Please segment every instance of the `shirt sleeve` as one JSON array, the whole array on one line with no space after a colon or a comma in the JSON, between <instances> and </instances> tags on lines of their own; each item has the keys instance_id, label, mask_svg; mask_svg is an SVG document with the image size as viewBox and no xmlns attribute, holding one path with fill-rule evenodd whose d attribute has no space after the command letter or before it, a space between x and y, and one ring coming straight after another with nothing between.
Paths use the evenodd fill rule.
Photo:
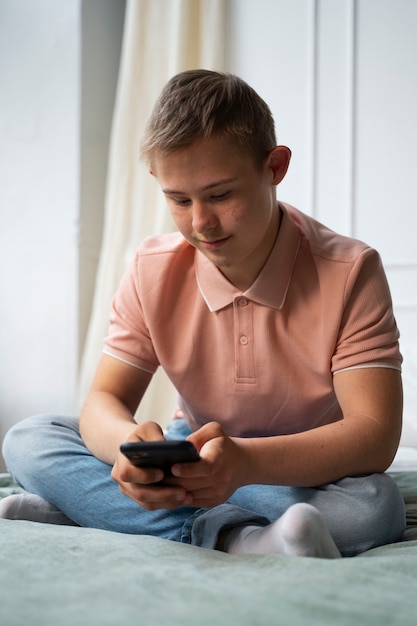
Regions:
<instances>
[{"instance_id":1,"label":"shirt sleeve","mask_svg":"<svg viewBox=\"0 0 417 626\"><path fill-rule=\"evenodd\" d=\"M139 295L139 281L140 251L138 250L124 275L112 302L110 314L110 324L108 334L104 342L104 353L119 359L143 370L153 374L159 365L144 317Z\"/></svg>"},{"instance_id":2,"label":"shirt sleeve","mask_svg":"<svg viewBox=\"0 0 417 626\"><path fill-rule=\"evenodd\" d=\"M332 361L333 374L341 370L362 367L390 367L401 371L402 358L399 349L399 333L393 312L392 301L389 287L379 254L370 247L363 251L354 264L346 283L345 296L345 304L342 316L339 335Z\"/></svg>"}]
</instances>

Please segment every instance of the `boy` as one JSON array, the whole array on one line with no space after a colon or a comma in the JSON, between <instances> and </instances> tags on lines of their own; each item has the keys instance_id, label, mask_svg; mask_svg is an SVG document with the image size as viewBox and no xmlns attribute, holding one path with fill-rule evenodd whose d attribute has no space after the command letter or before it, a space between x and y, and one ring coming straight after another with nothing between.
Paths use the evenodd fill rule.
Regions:
<instances>
[{"instance_id":1,"label":"boy","mask_svg":"<svg viewBox=\"0 0 417 626\"><path fill-rule=\"evenodd\" d=\"M161 187L179 233L150 238L140 246L114 298L106 346L79 421L75 419L39 416L16 425L7 435L3 452L11 474L26 490L38 495L14 496L3 503L0 515L99 527L122 532L153 535L237 554L271 553L332 558L351 555L401 538L405 524L404 506L398 489L385 472L394 457L400 437L402 405L401 358L389 290L378 254L363 243L336 234L290 206L276 200L276 187L286 174L291 154L286 146L277 146L271 111L254 90L235 76L200 70L182 72L169 81L156 104L142 143L142 154ZM119 452L121 442L161 440L165 437L189 439L201 454L200 462L174 465L169 479L161 486L162 470L136 468ZM179 408L165 434L155 422L135 423L133 415L158 365L163 367L179 392Z\"/></svg>"}]
</instances>

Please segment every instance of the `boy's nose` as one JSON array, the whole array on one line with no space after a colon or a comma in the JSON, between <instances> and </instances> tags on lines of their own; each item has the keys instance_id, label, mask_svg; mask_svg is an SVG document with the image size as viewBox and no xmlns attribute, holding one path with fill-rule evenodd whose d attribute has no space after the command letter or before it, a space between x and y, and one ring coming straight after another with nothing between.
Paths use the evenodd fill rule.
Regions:
<instances>
[{"instance_id":1,"label":"boy's nose","mask_svg":"<svg viewBox=\"0 0 417 626\"><path fill-rule=\"evenodd\" d=\"M216 226L217 222L217 218L214 211L208 206L204 203L194 203L192 217L194 230L200 233L206 232L212 229Z\"/></svg>"}]
</instances>

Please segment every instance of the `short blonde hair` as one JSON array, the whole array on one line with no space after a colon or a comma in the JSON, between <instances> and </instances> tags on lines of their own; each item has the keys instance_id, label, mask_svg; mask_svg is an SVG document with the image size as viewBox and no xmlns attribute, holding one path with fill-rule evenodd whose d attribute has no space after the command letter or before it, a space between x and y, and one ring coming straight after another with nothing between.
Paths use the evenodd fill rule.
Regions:
<instances>
[{"instance_id":1,"label":"short blonde hair","mask_svg":"<svg viewBox=\"0 0 417 626\"><path fill-rule=\"evenodd\" d=\"M276 144L274 119L268 106L252 87L235 75L205 70L189 70L176 75L166 84L157 101L146 127L141 147L141 155L150 164L156 158L173 152L216 134L229 139L252 155L256 164L261 165L269 152Z\"/></svg>"}]
</instances>

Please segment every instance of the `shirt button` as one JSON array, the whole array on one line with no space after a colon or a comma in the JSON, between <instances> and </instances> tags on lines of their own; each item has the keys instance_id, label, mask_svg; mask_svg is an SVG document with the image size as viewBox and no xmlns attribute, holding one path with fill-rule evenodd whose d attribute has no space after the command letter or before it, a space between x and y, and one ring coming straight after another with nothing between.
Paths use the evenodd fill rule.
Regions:
<instances>
[{"instance_id":1,"label":"shirt button","mask_svg":"<svg viewBox=\"0 0 417 626\"><path fill-rule=\"evenodd\" d=\"M248 300L245 298L240 298L238 301L239 306L243 307L247 305L248 304Z\"/></svg>"},{"instance_id":2,"label":"shirt button","mask_svg":"<svg viewBox=\"0 0 417 626\"><path fill-rule=\"evenodd\" d=\"M246 336L242 335L239 340L241 345L247 345L248 341L248 338Z\"/></svg>"}]
</instances>

